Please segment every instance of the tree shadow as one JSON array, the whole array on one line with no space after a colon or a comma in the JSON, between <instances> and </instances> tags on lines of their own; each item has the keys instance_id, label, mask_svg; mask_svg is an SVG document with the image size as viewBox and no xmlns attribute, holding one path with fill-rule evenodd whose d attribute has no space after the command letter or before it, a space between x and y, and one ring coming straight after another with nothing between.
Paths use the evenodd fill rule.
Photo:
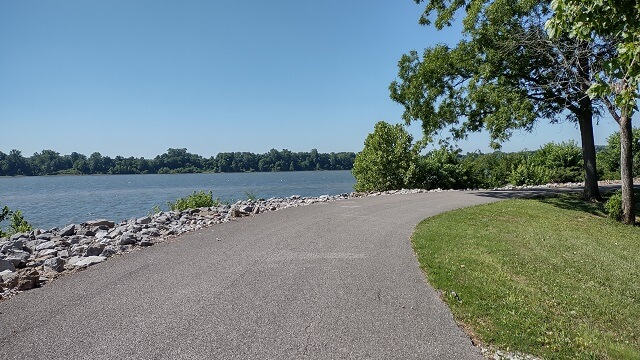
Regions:
<instances>
[{"instance_id":1,"label":"tree shadow","mask_svg":"<svg viewBox=\"0 0 640 360\"><path fill-rule=\"evenodd\" d=\"M474 192L478 196L489 197L501 199L534 199L566 210L570 210L588 213L595 216L602 217L606 217L607 215L604 209L604 202L589 201L582 198L583 187L571 187L567 188L540 188L522 189L502 190L482 191ZM600 186L600 190L605 200L613 193L621 187L617 185Z\"/></svg>"}]
</instances>

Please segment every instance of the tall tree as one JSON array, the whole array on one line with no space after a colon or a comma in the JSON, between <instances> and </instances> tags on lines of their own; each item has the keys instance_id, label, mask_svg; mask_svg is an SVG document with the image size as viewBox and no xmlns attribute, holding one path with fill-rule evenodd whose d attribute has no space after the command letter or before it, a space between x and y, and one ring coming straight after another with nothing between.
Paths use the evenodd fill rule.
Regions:
<instances>
[{"instance_id":1,"label":"tall tree","mask_svg":"<svg viewBox=\"0 0 640 360\"><path fill-rule=\"evenodd\" d=\"M622 221L627 224L635 224L635 205L633 193L633 142L632 117L637 108L637 101L640 96L639 88L640 82L640 3L636 0L604 0L592 1L570 0L553 0L552 5L554 16L547 22L547 28L552 36L558 37L567 32L573 37L592 43L612 42L616 44L616 55L606 61L604 74L589 89L590 97L602 99L612 116L619 125L620 129L621 153L620 163L621 167L623 216Z\"/></svg>"},{"instance_id":2,"label":"tall tree","mask_svg":"<svg viewBox=\"0 0 640 360\"><path fill-rule=\"evenodd\" d=\"M594 117L599 115L599 109L587 95L587 91L595 74L599 72L602 56L611 53L606 43L592 43L568 38L550 39L544 28L544 21L550 15L549 1L524 0L510 1L472 1L414 0L427 5L419 21L424 25L434 24L439 30L449 26L460 9L467 11L463 21L463 39L453 48L443 45L427 48L420 57L415 51L403 56L399 62L399 80L390 84L391 98L405 107L403 117L407 123L416 120L421 120L426 137L449 130L453 139L463 139L468 133L486 129L491 137L491 145L497 149L516 129L533 130L540 119L556 123L568 119L580 127L585 179L584 197L591 199L600 199L597 179L593 123Z\"/></svg>"}]
</instances>

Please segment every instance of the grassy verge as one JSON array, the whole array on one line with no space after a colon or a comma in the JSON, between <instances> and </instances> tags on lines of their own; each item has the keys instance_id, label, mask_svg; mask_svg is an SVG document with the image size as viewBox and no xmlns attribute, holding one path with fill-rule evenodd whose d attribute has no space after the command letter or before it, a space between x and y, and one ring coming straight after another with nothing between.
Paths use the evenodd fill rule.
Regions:
<instances>
[{"instance_id":1,"label":"grassy verge","mask_svg":"<svg viewBox=\"0 0 640 360\"><path fill-rule=\"evenodd\" d=\"M442 292L456 319L465 326L475 339L486 345L494 345L503 350L519 351L550 359L640 359L640 228L625 226L605 218L601 206L582 202L577 196L568 195L544 200L511 200L451 212L423 221L417 228L413 238L414 249L430 283Z\"/></svg>"}]
</instances>

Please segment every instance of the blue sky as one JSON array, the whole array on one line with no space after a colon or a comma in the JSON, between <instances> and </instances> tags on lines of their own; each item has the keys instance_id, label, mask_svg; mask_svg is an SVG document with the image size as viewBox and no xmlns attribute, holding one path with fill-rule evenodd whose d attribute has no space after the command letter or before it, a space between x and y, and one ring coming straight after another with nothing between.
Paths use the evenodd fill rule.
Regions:
<instances>
[{"instance_id":1,"label":"blue sky","mask_svg":"<svg viewBox=\"0 0 640 360\"><path fill-rule=\"evenodd\" d=\"M95 151L111 156L153 157L173 146L206 156L228 151L265 152L272 148L304 152L316 147L320 152L361 151L364 139L377 121L401 122L402 107L389 99L388 84L396 78L398 58L404 53L441 43L455 43L458 30L437 31L417 24L422 7L409 0L239 1L195 0L183 1L153 0L0 0L0 150L6 153L15 148L27 156L47 148L67 155L74 151L88 155ZM533 133L517 133L503 150L536 149L545 142L579 139L579 133L571 123L539 126ZM476 134L458 145L465 151L488 151L488 137ZM605 117L596 128L596 143L601 144L618 126ZM419 137L419 123L410 128Z\"/></svg>"}]
</instances>

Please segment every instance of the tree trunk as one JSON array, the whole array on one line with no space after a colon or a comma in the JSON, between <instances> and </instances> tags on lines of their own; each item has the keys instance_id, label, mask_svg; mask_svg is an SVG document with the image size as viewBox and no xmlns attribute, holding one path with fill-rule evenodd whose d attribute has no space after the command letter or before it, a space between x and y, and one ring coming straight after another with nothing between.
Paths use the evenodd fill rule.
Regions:
<instances>
[{"instance_id":1,"label":"tree trunk","mask_svg":"<svg viewBox=\"0 0 640 360\"><path fill-rule=\"evenodd\" d=\"M584 189L583 194L584 199L588 200L601 201L602 199L598 185L598 177L596 169L596 153L594 140L592 104L590 99L586 96L586 101L581 101L581 114L577 114L581 136L581 142L583 157L583 167L585 175Z\"/></svg>"},{"instance_id":2,"label":"tree trunk","mask_svg":"<svg viewBox=\"0 0 640 360\"><path fill-rule=\"evenodd\" d=\"M628 114L621 114L619 123L621 132L620 134L621 150L620 167L621 165L622 195L622 223L631 225L635 224L635 205L633 179L633 175L632 171L633 161L632 145L633 143L632 122Z\"/></svg>"},{"instance_id":3,"label":"tree trunk","mask_svg":"<svg viewBox=\"0 0 640 360\"><path fill-rule=\"evenodd\" d=\"M578 120L581 136L581 142L583 157L583 167L585 175L583 198L587 200L602 201L598 185L598 177L596 167L596 155L593 128L593 103L588 93L590 82L586 80L590 79L591 67L588 57L583 55L578 58L579 66L577 71L580 77L585 80L580 82L580 89L583 95L578 102L579 110L575 114ZM587 50L589 45L583 41L580 46ZM583 54L589 53L585 50Z\"/></svg>"}]
</instances>

